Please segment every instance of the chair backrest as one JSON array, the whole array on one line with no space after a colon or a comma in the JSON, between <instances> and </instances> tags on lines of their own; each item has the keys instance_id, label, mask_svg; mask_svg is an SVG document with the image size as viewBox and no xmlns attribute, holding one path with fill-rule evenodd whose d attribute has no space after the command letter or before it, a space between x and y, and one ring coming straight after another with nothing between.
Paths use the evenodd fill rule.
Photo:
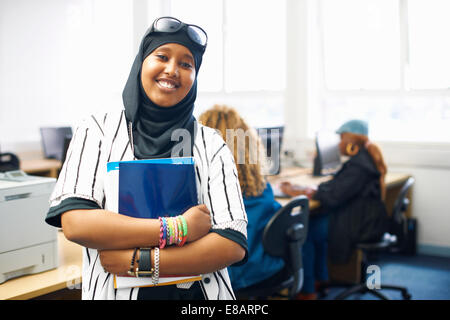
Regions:
<instances>
[{"instance_id":1,"label":"chair backrest","mask_svg":"<svg viewBox=\"0 0 450 320\"><path fill-rule=\"evenodd\" d=\"M407 209L409 204L409 200L407 197L408 192L415 182L415 180L413 177L409 177L402 187L394 203L392 214L392 218L394 222L399 224L403 222L404 217L404 213Z\"/></svg>"},{"instance_id":2,"label":"chair backrest","mask_svg":"<svg viewBox=\"0 0 450 320\"><path fill-rule=\"evenodd\" d=\"M264 230L262 239L264 250L270 255L283 258L287 269L292 272L294 279L293 287L289 290L291 295L296 293L301 288L302 276L302 247L307 235L308 230L309 212L309 201L307 197L302 195L293 199L287 204L278 210L269 221Z\"/></svg>"},{"instance_id":3,"label":"chair backrest","mask_svg":"<svg viewBox=\"0 0 450 320\"><path fill-rule=\"evenodd\" d=\"M408 197L407 199L408 192L415 182L414 178L410 177L404 184L401 189L394 203L392 214L389 224L389 234L395 235L395 243L392 245L390 250L393 252L404 252L406 248L408 235L408 220L405 213L410 203Z\"/></svg>"},{"instance_id":4,"label":"chair backrest","mask_svg":"<svg viewBox=\"0 0 450 320\"><path fill-rule=\"evenodd\" d=\"M15 154L11 153L0 153L0 172L4 172L8 171L19 170L20 168L20 161L18 157Z\"/></svg>"}]
</instances>

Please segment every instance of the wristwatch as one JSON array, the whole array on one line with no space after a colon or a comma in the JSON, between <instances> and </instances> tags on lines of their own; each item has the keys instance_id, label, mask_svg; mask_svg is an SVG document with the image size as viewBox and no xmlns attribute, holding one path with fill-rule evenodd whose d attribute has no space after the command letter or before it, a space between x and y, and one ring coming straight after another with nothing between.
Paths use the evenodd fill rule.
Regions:
<instances>
[{"instance_id":1,"label":"wristwatch","mask_svg":"<svg viewBox=\"0 0 450 320\"><path fill-rule=\"evenodd\" d=\"M151 266L151 258L150 251L151 253L151 248L140 248L139 266L136 269L136 277L152 277L154 273L154 269Z\"/></svg>"}]
</instances>

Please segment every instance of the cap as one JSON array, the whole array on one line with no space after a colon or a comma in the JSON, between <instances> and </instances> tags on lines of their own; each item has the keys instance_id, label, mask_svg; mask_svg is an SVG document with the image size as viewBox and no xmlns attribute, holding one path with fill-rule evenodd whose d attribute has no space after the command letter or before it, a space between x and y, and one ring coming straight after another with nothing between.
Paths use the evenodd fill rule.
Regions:
<instances>
[{"instance_id":1,"label":"cap","mask_svg":"<svg viewBox=\"0 0 450 320\"><path fill-rule=\"evenodd\" d=\"M339 134L347 132L357 134L368 136L368 124L366 121L360 120L349 120L340 126L340 128L335 132Z\"/></svg>"}]
</instances>

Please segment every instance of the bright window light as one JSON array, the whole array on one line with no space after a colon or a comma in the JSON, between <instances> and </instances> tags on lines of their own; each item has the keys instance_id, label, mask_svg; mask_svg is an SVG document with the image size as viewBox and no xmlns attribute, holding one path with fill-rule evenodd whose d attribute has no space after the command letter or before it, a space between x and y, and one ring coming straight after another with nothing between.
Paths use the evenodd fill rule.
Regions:
<instances>
[{"instance_id":1,"label":"bright window light","mask_svg":"<svg viewBox=\"0 0 450 320\"><path fill-rule=\"evenodd\" d=\"M327 88L337 90L342 89L346 90L373 89L398 89L400 85L400 42L398 17L399 13L398 1L388 0L326 0L321 2L322 11L325 79Z\"/></svg>"},{"instance_id":2,"label":"bright window light","mask_svg":"<svg viewBox=\"0 0 450 320\"><path fill-rule=\"evenodd\" d=\"M450 29L450 21L449 17L450 9L450 1L446 0L409 0L408 5L409 39L410 48L409 52L410 56L410 86L414 89L450 89L450 42L448 40Z\"/></svg>"},{"instance_id":3,"label":"bright window light","mask_svg":"<svg viewBox=\"0 0 450 320\"><path fill-rule=\"evenodd\" d=\"M286 1L274 0L246 0L244 1L226 1L226 29L225 66L226 70L225 87L226 92L241 91L257 91L261 90L278 91L285 89L286 34Z\"/></svg>"},{"instance_id":4,"label":"bright window light","mask_svg":"<svg viewBox=\"0 0 450 320\"><path fill-rule=\"evenodd\" d=\"M212 1L208 0L172 0L171 15L187 23L199 25L208 33L208 44L203 59L200 71L198 77L198 90L205 92L216 92L221 90L223 86L223 72L222 68L223 58L223 52L222 7L223 5L221 0L216 0Z\"/></svg>"}]
</instances>

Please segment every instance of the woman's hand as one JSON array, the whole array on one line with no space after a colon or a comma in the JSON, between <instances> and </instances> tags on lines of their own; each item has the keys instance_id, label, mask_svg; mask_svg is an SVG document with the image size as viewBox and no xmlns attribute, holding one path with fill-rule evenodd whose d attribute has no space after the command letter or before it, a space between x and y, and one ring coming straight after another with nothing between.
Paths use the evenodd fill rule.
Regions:
<instances>
[{"instance_id":1,"label":"woman's hand","mask_svg":"<svg viewBox=\"0 0 450 320\"><path fill-rule=\"evenodd\" d=\"M210 213L208 209L205 204L200 204L202 205L195 206L186 211L183 215L186 219L188 232L187 238L187 242L191 242L196 240L204 236L208 233L211 228L211 222Z\"/></svg>"},{"instance_id":2,"label":"woman's hand","mask_svg":"<svg viewBox=\"0 0 450 320\"><path fill-rule=\"evenodd\" d=\"M307 187L304 190L304 194L309 198L307 199L312 199L317 190L317 188Z\"/></svg>"},{"instance_id":3,"label":"woman's hand","mask_svg":"<svg viewBox=\"0 0 450 320\"><path fill-rule=\"evenodd\" d=\"M291 184L290 182L282 182L280 185L280 190L284 193L292 197L298 196L301 195L305 195L310 199L312 198L317 190L317 188L311 187L305 187Z\"/></svg>"},{"instance_id":4,"label":"woman's hand","mask_svg":"<svg viewBox=\"0 0 450 320\"><path fill-rule=\"evenodd\" d=\"M127 275L127 273L130 269L131 262L134 249L124 249L122 250L99 250L99 257L104 270L110 273L118 275ZM140 257L136 256L134 261L137 261ZM138 255L139 251L138 250L137 254Z\"/></svg>"},{"instance_id":5,"label":"woman's hand","mask_svg":"<svg viewBox=\"0 0 450 320\"><path fill-rule=\"evenodd\" d=\"M298 186L293 185L289 182L282 182L279 187L280 187L280 190L287 195L292 197L304 194L303 192L303 188L299 188Z\"/></svg>"}]
</instances>

